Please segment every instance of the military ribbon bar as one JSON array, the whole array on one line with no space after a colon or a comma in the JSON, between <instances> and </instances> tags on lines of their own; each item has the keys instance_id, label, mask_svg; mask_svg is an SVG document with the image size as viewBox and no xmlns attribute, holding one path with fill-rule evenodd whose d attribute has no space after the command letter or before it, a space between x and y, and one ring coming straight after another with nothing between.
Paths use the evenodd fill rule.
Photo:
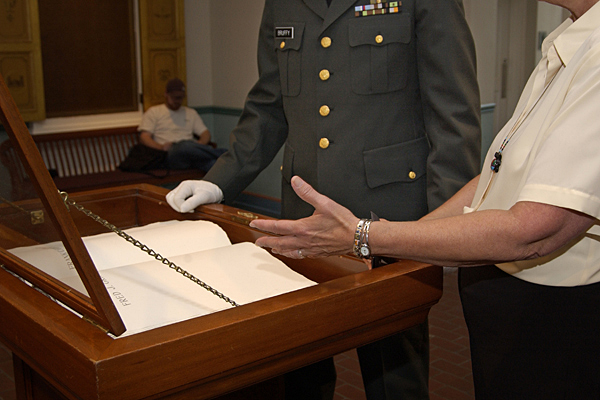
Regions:
<instances>
[{"instance_id":1,"label":"military ribbon bar","mask_svg":"<svg viewBox=\"0 0 600 400\"><path fill-rule=\"evenodd\" d=\"M355 6L355 16L360 17L374 15L379 15L386 14L397 13L401 11L402 1L384 2L379 1L381 0L371 0L371 4L367 5Z\"/></svg>"}]
</instances>

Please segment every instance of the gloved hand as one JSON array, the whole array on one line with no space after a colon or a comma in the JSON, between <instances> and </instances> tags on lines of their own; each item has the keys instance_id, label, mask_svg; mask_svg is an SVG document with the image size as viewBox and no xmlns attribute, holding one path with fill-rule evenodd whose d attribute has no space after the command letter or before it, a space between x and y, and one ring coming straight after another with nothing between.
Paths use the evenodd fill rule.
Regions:
<instances>
[{"instance_id":1,"label":"gloved hand","mask_svg":"<svg viewBox=\"0 0 600 400\"><path fill-rule=\"evenodd\" d=\"M202 180L187 180L182 182L174 189L166 195L166 199L169 205L175 210L182 213L192 212L197 207L204 204L217 203L221 202L223 198L223 192L218 186L210 182Z\"/></svg>"}]
</instances>

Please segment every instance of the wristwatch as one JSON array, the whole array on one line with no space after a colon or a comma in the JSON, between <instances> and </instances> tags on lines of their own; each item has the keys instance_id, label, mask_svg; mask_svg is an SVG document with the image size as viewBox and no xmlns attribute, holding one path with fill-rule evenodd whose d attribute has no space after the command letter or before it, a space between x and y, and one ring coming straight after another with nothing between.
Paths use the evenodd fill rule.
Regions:
<instances>
[{"instance_id":1,"label":"wristwatch","mask_svg":"<svg viewBox=\"0 0 600 400\"><path fill-rule=\"evenodd\" d=\"M371 254L370 247L369 248L368 244L362 244L360 248L360 257L364 259L368 259L371 258Z\"/></svg>"}]
</instances>

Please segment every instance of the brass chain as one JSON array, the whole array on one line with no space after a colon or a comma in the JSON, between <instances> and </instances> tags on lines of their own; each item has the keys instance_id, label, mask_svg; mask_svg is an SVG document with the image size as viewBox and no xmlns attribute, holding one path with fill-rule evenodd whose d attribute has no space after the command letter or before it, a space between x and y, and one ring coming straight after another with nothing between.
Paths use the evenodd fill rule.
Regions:
<instances>
[{"instance_id":1,"label":"brass chain","mask_svg":"<svg viewBox=\"0 0 600 400\"><path fill-rule=\"evenodd\" d=\"M118 228L114 225L75 202L68 197L68 193L61 191L60 194L67 208L71 205L84 214L102 225L134 245L135 246L163 264L176 271L216 296L235 307L240 305L234 301L174 263L156 252L141 242Z\"/></svg>"}]
</instances>

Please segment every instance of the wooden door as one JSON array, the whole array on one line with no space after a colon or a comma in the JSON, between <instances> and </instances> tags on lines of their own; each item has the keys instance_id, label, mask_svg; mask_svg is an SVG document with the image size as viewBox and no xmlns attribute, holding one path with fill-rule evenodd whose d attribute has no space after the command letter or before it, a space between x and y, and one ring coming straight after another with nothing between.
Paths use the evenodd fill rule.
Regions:
<instances>
[{"instance_id":1,"label":"wooden door","mask_svg":"<svg viewBox=\"0 0 600 400\"><path fill-rule=\"evenodd\" d=\"M140 21L144 111L151 106L163 103L164 99L165 86L168 80L176 77L186 82L186 76L184 10L184 0L140 0L139 4L140 12Z\"/></svg>"}]
</instances>

